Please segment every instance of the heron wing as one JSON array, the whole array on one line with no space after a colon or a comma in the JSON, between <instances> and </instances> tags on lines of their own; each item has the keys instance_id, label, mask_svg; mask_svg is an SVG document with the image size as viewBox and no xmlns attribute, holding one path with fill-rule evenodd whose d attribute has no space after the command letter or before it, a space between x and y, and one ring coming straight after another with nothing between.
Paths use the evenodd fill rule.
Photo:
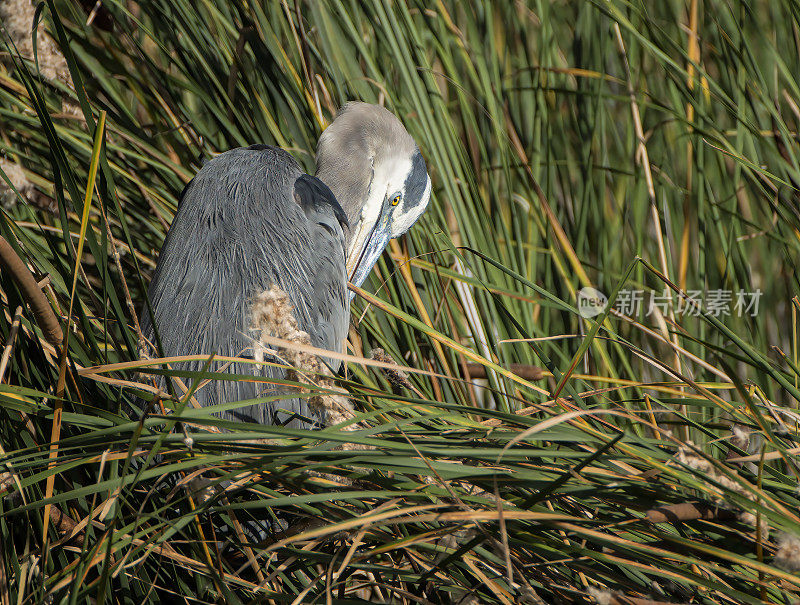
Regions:
<instances>
[{"instance_id":1,"label":"heron wing","mask_svg":"<svg viewBox=\"0 0 800 605\"><path fill-rule=\"evenodd\" d=\"M220 356L252 357L254 344L250 332L252 298L276 284L289 295L299 327L308 333L314 346L338 352L346 335L349 314L343 226L346 216L328 188L319 180L303 173L292 157L285 151L264 145L231 150L206 163L186 189L164 243L148 293L165 356L215 353ZM277 393L275 387L261 382L234 380L216 380L200 388L195 395L202 406L234 402ZM254 404L223 413L223 417L269 424L287 419L284 414L273 414L280 409L311 418L305 399L288 399L269 404ZM283 369L236 362L226 371L275 379L284 378ZM152 322L146 310L142 313L144 334L154 343ZM204 361L179 364L179 369L201 371ZM225 362L214 362L211 370L222 371Z\"/></svg>"}]
</instances>

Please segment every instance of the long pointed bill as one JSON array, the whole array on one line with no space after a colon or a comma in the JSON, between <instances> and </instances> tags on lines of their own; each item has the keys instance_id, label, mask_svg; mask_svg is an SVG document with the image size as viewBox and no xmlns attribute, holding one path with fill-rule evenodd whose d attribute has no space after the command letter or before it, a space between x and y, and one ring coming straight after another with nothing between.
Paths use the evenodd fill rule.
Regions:
<instances>
[{"instance_id":1,"label":"long pointed bill","mask_svg":"<svg viewBox=\"0 0 800 605\"><path fill-rule=\"evenodd\" d=\"M361 286L375 264L391 238L389 224L389 213L383 211L369 232L363 222L359 222L348 255L347 263L348 277L349 281L357 286Z\"/></svg>"}]
</instances>

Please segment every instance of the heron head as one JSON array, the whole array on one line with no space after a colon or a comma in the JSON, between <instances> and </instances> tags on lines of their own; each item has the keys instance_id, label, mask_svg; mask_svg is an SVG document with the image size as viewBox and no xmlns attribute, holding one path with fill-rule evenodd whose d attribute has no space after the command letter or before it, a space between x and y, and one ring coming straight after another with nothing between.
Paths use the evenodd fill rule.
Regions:
<instances>
[{"instance_id":1,"label":"heron head","mask_svg":"<svg viewBox=\"0 0 800 605\"><path fill-rule=\"evenodd\" d=\"M429 202L431 185L424 160L416 147L410 156L396 157L375 166L370 193L355 224L349 246L347 260L348 277L354 285L361 286L389 241L407 232L425 210Z\"/></svg>"},{"instance_id":2,"label":"heron head","mask_svg":"<svg viewBox=\"0 0 800 605\"><path fill-rule=\"evenodd\" d=\"M348 237L347 267L349 280L359 287L366 278L389 241L407 232L426 209L430 199L431 185L425 162L415 142L395 116L385 108L364 103L348 103L321 136L317 156L318 176L329 186L347 214L351 227Z\"/></svg>"}]
</instances>

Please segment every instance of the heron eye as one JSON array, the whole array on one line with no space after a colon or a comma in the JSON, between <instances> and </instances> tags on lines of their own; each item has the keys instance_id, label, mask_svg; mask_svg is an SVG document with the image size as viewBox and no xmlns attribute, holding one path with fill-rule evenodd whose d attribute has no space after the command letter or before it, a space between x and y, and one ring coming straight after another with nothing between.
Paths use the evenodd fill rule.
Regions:
<instances>
[{"instance_id":1,"label":"heron eye","mask_svg":"<svg viewBox=\"0 0 800 605\"><path fill-rule=\"evenodd\" d=\"M391 204L392 206L396 206L399 204L401 197L401 195L400 194L396 194L391 200Z\"/></svg>"}]
</instances>

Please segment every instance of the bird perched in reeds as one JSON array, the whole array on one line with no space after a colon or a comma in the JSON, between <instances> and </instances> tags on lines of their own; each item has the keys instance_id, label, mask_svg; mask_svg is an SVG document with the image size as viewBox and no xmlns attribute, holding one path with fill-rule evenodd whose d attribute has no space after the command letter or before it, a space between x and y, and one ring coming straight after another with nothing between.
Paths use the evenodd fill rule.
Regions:
<instances>
[{"instance_id":1,"label":"bird perched in reeds","mask_svg":"<svg viewBox=\"0 0 800 605\"><path fill-rule=\"evenodd\" d=\"M286 293L298 329L308 334L311 346L340 352L348 329L350 296L346 282L361 286L390 239L405 233L427 208L432 184L418 146L394 114L380 106L357 102L346 104L318 140L316 177L305 174L287 151L262 144L231 150L208 161L185 189L161 251L148 293L152 314L143 310L142 332L151 344L159 342L164 356L211 354L228 357L258 357L260 332L264 329L264 306L258 304L258 296L275 288ZM254 403L221 413L223 417L253 422L306 427L323 420L304 397L265 403ZM240 380L213 380L194 393L202 407L276 394L275 387L260 381ZM286 376L282 368L242 362L214 362L209 370L276 379ZM204 367L203 360L176 364L175 369L198 371ZM334 372L340 362L327 359Z\"/></svg>"}]
</instances>

